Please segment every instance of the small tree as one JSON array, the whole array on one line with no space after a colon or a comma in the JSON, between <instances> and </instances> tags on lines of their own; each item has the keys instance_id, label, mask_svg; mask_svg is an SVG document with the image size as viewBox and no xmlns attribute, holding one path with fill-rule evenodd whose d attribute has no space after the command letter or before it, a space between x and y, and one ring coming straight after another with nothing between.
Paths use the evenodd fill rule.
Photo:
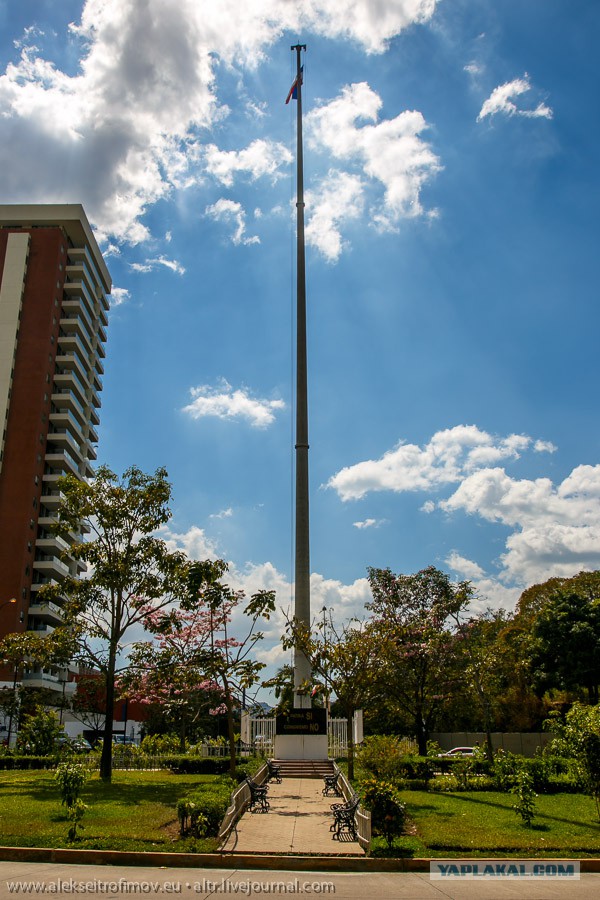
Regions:
<instances>
[{"instance_id":1,"label":"small tree","mask_svg":"<svg viewBox=\"0 0 600 900\"><path fill-rule=\"evenodd\" d=\"M320 620L313 631L294 619L287 622L287 633L283 640L285 648L295 647L303 653L309 661L314 678L320 679L326 687L328 694L334 694L342 707L347 721L348 773L350 779L354 779L354 751L353 720L355 712L364 705L372 689L374 668L378 662L376 646L372 629L355 619L341 627L336 626L330 616L329 621Z\"/></svg>"},{"instance_id":2,"label":"small tree","mask_svg":"<svg viewBox=\"0 0 600 900\"><path fill-rule=\"evenodd\" d=\"M172 609L168 611L151 611L145 621L146 629L154 635L154 640L134 643L129 659L129 667L120 684L121 693L141 703L159 705L169 722L178 723L180 751L185 752L188 727L214 699L219 687L214 680L206 675L207 661L211 646L211 611L204 605L198 605L191 609ZM215 562L211 573L218 577L223 568Z\"/></svg>"},{"instance_id":3,"label":"small tree","mask_svg":"<svg viewBox=\"0 0 600 900\"><path fill-rule=\"evenodd\" d=\"M545 727L555 735L552 745L553 750L563 756L574 759L578 776L586 791L595 801L597 814L600 821L600 705L590 706L575 702L562 721L557 715L545 721Z\"/></svg>"},{"instance_id":4,"label":"small tree","mask_svg":"<svg viewBox=\"0 0 600 900\"><path fill-rule=\"evenodd\" d=\"M535 815L535 800L537 796L534 789L534 783L532 774L522 767L517 774L517 782L511 791L516 797L516 801L513 805L513 809L521 818L526 827L531 827L531 823Z\"/></svg>"},{"instance_id":5,"label":"small tree","mask_svg":"<svg viewBox=\"0 0 600 900\"><path fill-rule=\"evenodd\" d=\"M237 701L241 694L259 684L260 673L266 665L250 657L263 635L257 628L259 621L269 619L275 608L275 592L262 590L253 594L243 610L246 622L237 616L239 638L232 635L232 621L234 614L241 612L245 596L243 591L235 591L220 580L229 568L224 561L219 560L215 562L200 562L191 564L188 585L188 598L182 605L183 611L192 611L202 616L208 640L202 643L195 660L199 668L203 670L208 682L218 685L222 699L222 706L215 708L214 713L224 711L227 717L230 770L233 775L236 767L236 747L234 714Z\"/></svg>"},{"instance_id":6,"label":"small tree","mask_svg":"<svg viewBox=\"0 0 600 900\"><path fill-rule=\"evenodd\" d=\"M165 543L153 535L170 517L169 503L171 492L165 469L158 469L154 475L147 475L135 466L128 469L121 480L107 466L101 466L92 481L85 482L69 475L59 479L59 488L63 496L58 512L56 531L67 536L87 530L92 538L71 545L67 554L90 566L88 578L67 578L60 585L44 588L45 597L60 602L60 597L66 596L66 628L79 638L78 658L86 666L100 671L105 687L106 707L100 776L109 781L112 774L112 731L116 698L115 685L118 672L127 665L122 656L125 635L136 625L143 626L150 611L163 609L181 596L186 581L188 561L183 554L169 551Z\"/></svg>"},{"instance_id":7,"label":"small tree","mask_svg":"<svg viewBox=\"0 0 600 900\"><path fill-rule=\"evenodd\" d=\"M17 740L17 751L30 755L48 755L54 752L58 738L63 732L55 713L40 707L35 713L25 717L21 725Z\"/></svg>"}]
</instances>

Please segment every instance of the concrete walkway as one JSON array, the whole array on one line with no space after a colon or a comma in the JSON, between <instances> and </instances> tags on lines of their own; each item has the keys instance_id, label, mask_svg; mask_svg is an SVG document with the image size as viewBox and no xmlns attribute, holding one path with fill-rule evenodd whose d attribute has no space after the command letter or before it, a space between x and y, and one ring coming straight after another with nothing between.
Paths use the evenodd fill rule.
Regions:
<instances>
[{"instance_id":1,"label":"concrete walkway","mask_svg":"<svg viewBox=\"0 0 600 900\"><path fill-rule=\"evenodd\" d=\"M270 782L268 794L270 809L267 813L247 811L237 823L222 848L222 852L285 854L349 855L364 856L364 852L358 843L347 833L343 833L338 841L329 830L333 820L330 807L333 802L342 802L342 798L322 796L323 781L319 779L299 778L283 778L282 785Z\"/></svg>"}]
</instances>

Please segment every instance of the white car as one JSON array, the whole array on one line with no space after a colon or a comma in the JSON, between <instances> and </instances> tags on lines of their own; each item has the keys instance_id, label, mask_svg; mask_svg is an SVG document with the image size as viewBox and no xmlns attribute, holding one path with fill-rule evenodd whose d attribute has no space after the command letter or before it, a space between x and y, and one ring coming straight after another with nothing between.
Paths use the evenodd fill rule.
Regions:
<instances>
[{"instance_id":1,"label":"white car","mask_svg":"<svg viewBox=\"0 0 600 900\"><path fill-rule=\"evenodd\" d=\"M473 756L475 751L474 747L455 747L450 750L440 754L438 754L438 758L457 758Z\"/></svg>"}]
</instances>

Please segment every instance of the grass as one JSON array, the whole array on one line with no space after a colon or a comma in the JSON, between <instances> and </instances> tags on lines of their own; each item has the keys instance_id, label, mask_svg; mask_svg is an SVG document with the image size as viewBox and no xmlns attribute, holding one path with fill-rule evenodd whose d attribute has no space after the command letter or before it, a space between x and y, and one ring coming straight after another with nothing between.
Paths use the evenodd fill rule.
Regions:
<instances>
[{"instance_id":1,"label":"grass","mask_svg":"<svg viewBox=\"0 0 600 900\"><path fill-rule=\"evenodd\" d=\"M373 851L376 856L512 856L597 856L600 851L600 828L593 799L576 794L539 795L536 799L535 817L530 828L525 826L512 808L515 799L513 795L494 792L460 792L448 794L437 794L420 791L404 791L401 797L407 806L409 834L396 839L394 848L390 853L382 839L376 839Z\"/></svg>"},{"instance_id":2,"label":"grass","mask_svg":"<svg viewBox=\"0 0 600 900\"><path fill-rule=\"evenodd\" d=\"M209 785L217 779L215 775L174 775L164 771L115 771L111 784L104 784L96 774L92 776L82 791L82 800L90 806L83 819L84 829L75 845L66 841L68 825L52 771L1 771L0 776L0 846L76 847L93 849L188 852L211 852L217 848L217 838L180 840L175 809L177 800L203 784ZM397 839L391 852L380 837L374 840L373 856L459 857L464 856L597 856L600 852L600 825L592 798L575 794L539 795L536 799L536 812L531 828L525 827L512 808L515 799L512 795L494 792L460 792L444 794L421 791L406 791L401 794L408 811L408 833Z\"/></svg>"},{"instance_id":3,"label":"grass","mask_svg":"<svg viewBox=\"0 0 600 900\"><path fill-rule=\"evenodd\" d=\"M86 849L104 849L185 852L210 852L217 847L217 838L179 839L176 811L177 800L199 785L216 781L215 775L175 775L162 771L115 772L111 784L102 783L97 774L93 775L82 790L81 798L89 807L83 819L84 830L74 846L66 841L68 823L60 799L60 792L52 772L42 771L0 772L0 846L63 847L75 846Z\"/></svg>"}]
</instances>

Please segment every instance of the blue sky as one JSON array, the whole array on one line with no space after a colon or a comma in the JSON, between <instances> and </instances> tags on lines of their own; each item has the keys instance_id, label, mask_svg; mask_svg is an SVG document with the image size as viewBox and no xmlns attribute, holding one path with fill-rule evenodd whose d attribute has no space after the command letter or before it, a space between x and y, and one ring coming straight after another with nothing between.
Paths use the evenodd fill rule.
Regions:
<instances>
[{"instance_id":1,"label":"blue sky","mask_svg":"<svg viewBox=\"0 0 600 900\"><path fill-rule=\"evenodd\" d=\"M114 280L98 458L120 472L130 465L167 468L174 487L173 517L164 537L196 556L217 555L230 561L232 581L245 588L276 587L281 605L290 604L292 569L294 194L294 103L284 104L295 71L291 43L306 42L304 94L308 251L312 608L333 607L338 618L361 614L368 598L367 565L409 573L431 564L475 583L480 605L512 607L524 587L547 578L600 567L600 426L598 418L598 131L600 6L593 0L352 0L245 0L62 0L0 0L0 192L5 202L82 202L95 228ZM263 657L272 664L284 661L277 643L279 619L269 631Z\"/></svg>"}]
</instances>

